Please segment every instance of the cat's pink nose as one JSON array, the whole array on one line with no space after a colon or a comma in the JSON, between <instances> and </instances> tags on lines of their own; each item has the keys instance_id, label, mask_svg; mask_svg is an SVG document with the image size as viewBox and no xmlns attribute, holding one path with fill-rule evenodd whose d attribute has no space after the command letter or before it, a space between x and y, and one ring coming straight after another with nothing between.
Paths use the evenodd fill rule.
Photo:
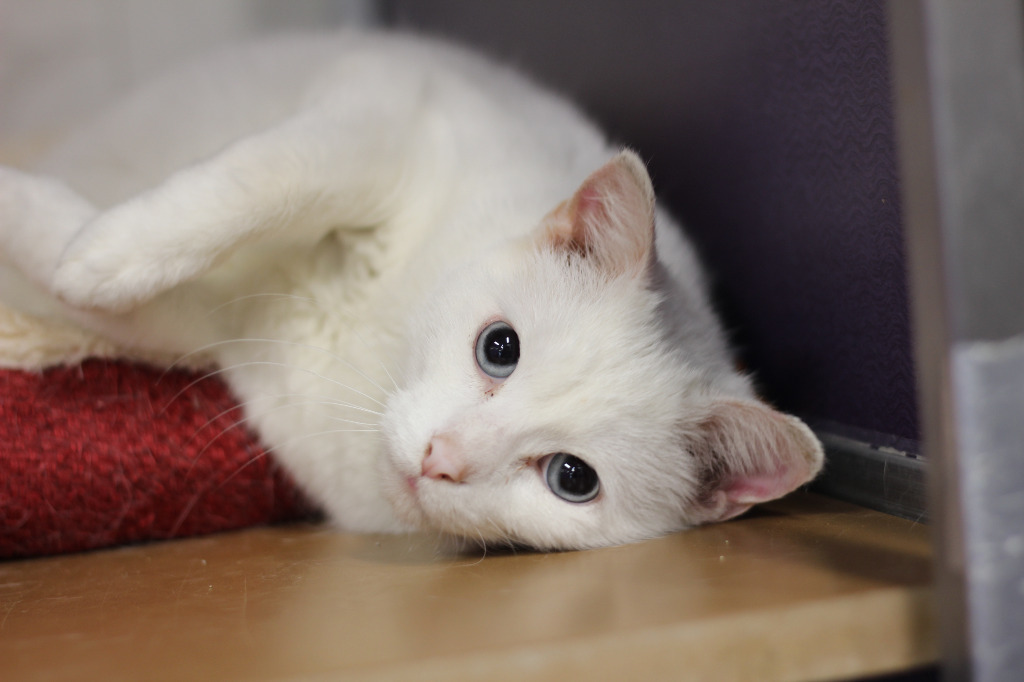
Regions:
<instances>
[{"instance_id":1,"label":"cat's pink nose","mask_svg":"<svg viewBox=\"0 0 1024 682\"><path fill-rule=\"evenodd\" d=\"M434 436L427 445L422 463L421 476L437 480L446 480L457 483L462 483L465 479L467 469L463 460L461 450L449 436L443 434Z\"/></svg>"}]
</instances>

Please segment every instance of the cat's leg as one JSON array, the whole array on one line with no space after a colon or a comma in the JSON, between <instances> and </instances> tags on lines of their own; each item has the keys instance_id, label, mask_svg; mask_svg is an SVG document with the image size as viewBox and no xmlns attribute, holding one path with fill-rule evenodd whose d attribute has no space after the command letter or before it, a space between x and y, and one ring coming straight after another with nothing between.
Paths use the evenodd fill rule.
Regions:
<instances>
[{"instance_id":1,"label":"cat's leg","mask_svg":"<svg viewBox=\"0 0 1024 682\"><path fill-rule=\"evenodd\" d=\"M304 113L272 129L237 142L212 159L180 171L155 188L94 217L71 238L53 273L52 291L76 307L116 312L127 310L179 284L197 278L238 249L257 241L294 245L314 244L331 230L370 228L387 220L396 210L402 187L425 167L421 151L430 148L430 125L419 114L417 93L391 90L379 96L334 103Z\"/></svg>"},{"instance_id":2,"label":"cat's leg","mask_svg":"<svg viewBox=\"0 0 1024 682\"><path fill-rule=\"evenodd\" d=\"M0 366L36 369L61 362L76 361L87 355L142 354L154 361L161 354L171 360L202 345L222 339L218 316L211 313L219 303L202 283L190 283L149 300L123 313L112 313L101 309L76 307L58 298L53 286L53 273L68 244L87 226L93 224L100 211L57 179L0 166ZM131 247L131 235L126 235L126 247Z\"/></svg>"}]
</instances>

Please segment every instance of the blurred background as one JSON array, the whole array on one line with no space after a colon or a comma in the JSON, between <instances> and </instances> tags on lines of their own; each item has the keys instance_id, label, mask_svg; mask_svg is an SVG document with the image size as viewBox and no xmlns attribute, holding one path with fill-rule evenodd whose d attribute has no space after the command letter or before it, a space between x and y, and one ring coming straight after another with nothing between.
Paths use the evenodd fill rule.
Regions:
<instances>
[{"instance_id":1,"label":"blurred background","mask_svg":"<svg viewBox=\"0 0 1024 682\"><path fill-rule=\"evenodd\" d=\"M121 92L177 62L223 44L282 30L313 30L346 23L365 25L376 21L378 8L372 0L290 0L286 3L271 0L19 0L0 0L0 139L44 142L57 131L97 110Z\"/></svg>"}]
</instances>

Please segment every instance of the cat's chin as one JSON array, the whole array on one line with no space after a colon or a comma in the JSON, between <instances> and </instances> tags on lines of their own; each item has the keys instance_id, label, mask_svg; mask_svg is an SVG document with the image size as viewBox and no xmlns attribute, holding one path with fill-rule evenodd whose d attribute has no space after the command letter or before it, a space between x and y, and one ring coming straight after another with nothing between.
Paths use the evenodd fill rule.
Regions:
<instances>
[{"instance_id":1,"label":"cat's chin","mask_svg":"<svg viewBox=\"0 0 1024 682\"><path fill-rule=\"evenodd\" d=\"M465 532L445 530L432 518L425 508L420 498L420 490L421 478L414 476L404 476L394 472L386 488L387 497L399 522L422 532L437 536L440 553L455 556L478 556L498 554L532 552L536 549L527 544L508 539L496 539Z\"/></svg>"},{"instance_id":2,"label":"cat's chin","mask_svg":"<svg viewBox=\"0 0 1024 682\"><path fill-rule=\"evenodd\" d=\"M413 475L405 475L397 471L390 471L386 477L386 481L383 490L396 518L403 524L419 530L430 531L435 531L420 500L418 488L419 482L417 477Z\"/></svg>"}]
</instances>

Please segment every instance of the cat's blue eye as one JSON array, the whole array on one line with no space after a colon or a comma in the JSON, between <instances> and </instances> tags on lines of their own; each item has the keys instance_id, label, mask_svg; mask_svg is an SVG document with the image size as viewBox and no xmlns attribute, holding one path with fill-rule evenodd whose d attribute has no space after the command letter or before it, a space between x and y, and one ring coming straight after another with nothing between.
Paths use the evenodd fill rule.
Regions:
<instances>
[{"instance_id":1,"label":"cat's blue eye","mask_svg":"<svg viewBox=\"0 0 1024 682\"><path fill-rule=\"evenodd\" d=\"M596 497L600 489L600 482L596 471L580 458L567 453L557 453L548 458L545 477L549 487L554 494L567 501L575 503L581 503L589 501Z\"/></svg>"},{"instance_id":2,"label":"cat's blue eye","mask_svg":"<svg viewBox=\"0 0 1024 682\"><path fill-rule=\"evenodd\" d=\"M514 329L506 323L498 321L489 325L479 334L476 345L476 361L481 370L490 377L498 379L503 379L511 375L517 366L520 354L519 338Z\"/></svg>"}]
</instances>

